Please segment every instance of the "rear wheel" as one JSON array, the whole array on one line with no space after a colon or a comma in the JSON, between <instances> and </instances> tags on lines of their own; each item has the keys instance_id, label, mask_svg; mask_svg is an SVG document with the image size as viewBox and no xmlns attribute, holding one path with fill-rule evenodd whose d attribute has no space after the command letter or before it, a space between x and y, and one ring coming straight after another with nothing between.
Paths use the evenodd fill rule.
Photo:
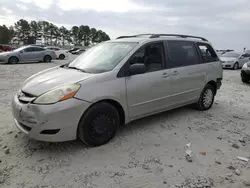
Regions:
<instances>
[{"instance_id":1,"label":"rear wheel","mask_svg":"<svg viewBox=\"0 0 250 188\"><path fill-rule=\"evenodd\" d=\"M64 58L65 60L65 55L64 54L60 54L59 57L59 59L63 60Z\"/></svg>"},{"instance_id":2,"label":"rear wheel","mask_svg":"<svg viewBox=\"0 0 250 188\"><path fill-rule=\"evenodd\" d=\"M233 67L234 71L235 70L239 69L239 64L236 62Z\"/></svg>"},{"instance_id":3,"label":"rear wheel","mask_svg":"<svg viewBox=\"0 0 250 188\"><path fill-rule=\"evenodd\" d=\"M203 111L210 109L212 106L214 101L215 91L216 88L213 88L215 87L209 84L207 84L204 88L202 92L201 93L199 100L195 105L196 109Z\"/></svg>"},{"instance_id":4,"label":"rear wheel","mask_svg":"<svg viewBox=\"0 0 250 188\"><path fill-rule=\"evenodd\" d=\"M14 57L10 57L8 61L9 64L14 64L18 63L19 59L18 61L18 58Z\"/></svg>"},{"instance_id":5,"label":"rear wheel","mask_svg":"<svg viewBox=\"0 0 250 188\"><path fill-rule=\"evenodd\" d=\"M46 63L51 62L52 58L48 55L47 54L44 58L44 62L48 62Z\"/></svg>"},{"instance_id":6,"label":"rear wheel","mask_svg":"<svg viewBox=\"0 0 250 188\"><path fill-rule=\"evenodd\" d=\"M250 80L244 77L241 77L243 83L249 83Z\"/></svg>"},{"instance_id":7,"label":"rear wheel","mask_svg":"<svg viewBox=\"0 0 250 188\"><path fill-rule=\"evenodd\" d=\"M119 114L118 113L115 107L110 104L105 102L101 102L90 107L81 119L79 123L77 133L80 140L86 144L90 146L99 146L105 144L111 140L115 135L119 126L120 122Z\"/></svg>"}]
</instances>

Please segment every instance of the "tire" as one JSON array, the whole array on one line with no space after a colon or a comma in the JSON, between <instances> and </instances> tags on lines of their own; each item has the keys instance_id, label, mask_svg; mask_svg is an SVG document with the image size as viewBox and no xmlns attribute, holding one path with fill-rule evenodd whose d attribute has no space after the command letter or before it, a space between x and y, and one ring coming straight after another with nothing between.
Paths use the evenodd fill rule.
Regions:
<instances>
[{"instance_id":1,"label":"tire","mask_svg":"<svg viewBox=\"0 0 250 188\"><path fill-rule=\"evenodd\" d=\"M80 120L77 131L78 138L84 143L90 146L98 146L103 145L109 142L115 135L120 124L120 119L119 114L116 109L115 107L110 104L105 102L95 104L91 107L90 107Z\"/></svg>"},{"instance_id":2,"label":"tire","mask_svg":"<svg viewBox=\"0 0 250 188\"><path fill-rule=\"evenodd\" d=\"M49 63L47 62L51 62L52 59L51 56L47 55L44 57L44 62Z\"/></svg>"},{"instance_id":3,"label":"tire","mask_svg":"<svg viewBox=\"0 0 250 188\"><path fill-rule=\"evenodd\" d=\"M10 57L8 61L8 64L17 64L19 62L18 58L14 57Z\"/></svg>"},{"instance_id":4,"label":"tire","mask_svg":"<svg viewBox=\"0 0 250 188\"><path fill-rule=\"evenodd\" d=\"M233 67L232 69L235 70L239 69L239 64L236 62Z\"/></svg>"},{"instance_id":5,"label":"tire","mask_svg":"<svg viewBox=\"0 0 250 188\"><path fill-rule=\"evenodd\" d=\"M65 59L65 55L64 54L60 54L59 57L60 61L61 60Z\"/></svg>"},{"instance_id":6,"label":"tire","mask_svg":"<svg viewBox=\"0 0 250 188\"><path fill-rule=\"evenodd\" d=\"M213 104L215 95L215 90L214 86L213 86L209 84L207 84L202 91L198 102L195 104L195 108L198 110L203 111L205 111L211 108Z\"/></svg>"},{"instance_id":7,"label":"tire","mask_svg":"<svg viewBox=\"0 0 250 188\"><path fill-rule=\"evenodd\" d=\"M241 77L242 82L245 83L249 83L250 80L244 77Z\"/></svg>"}]
</instances>

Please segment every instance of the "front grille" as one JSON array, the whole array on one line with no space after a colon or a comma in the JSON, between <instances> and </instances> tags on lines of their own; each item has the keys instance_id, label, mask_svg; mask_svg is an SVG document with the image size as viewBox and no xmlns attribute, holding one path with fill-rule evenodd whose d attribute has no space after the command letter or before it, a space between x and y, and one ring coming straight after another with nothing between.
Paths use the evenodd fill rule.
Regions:
<instances>
[{"instance_id":1,"label":"front grille","mask_svg":"<svg viewBox=\"0 0 250 188\"><path fill-rule=\"evenodd\" d=\"M28 103L32 101L37 97L35 96L30 94L22 91L18 94L18 98L20 102L24 103Z\"/></svg>"}]
</instances>

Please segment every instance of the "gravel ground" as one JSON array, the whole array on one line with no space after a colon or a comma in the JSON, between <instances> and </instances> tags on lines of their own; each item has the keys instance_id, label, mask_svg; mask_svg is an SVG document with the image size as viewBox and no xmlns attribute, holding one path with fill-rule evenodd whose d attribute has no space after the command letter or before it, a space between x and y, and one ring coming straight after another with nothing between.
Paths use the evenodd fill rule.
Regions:
<instances>
[{"instance_id":1,"label":"gravel ground","mask_svg":"<svg viewBox=\"0 0 250 188\"><path fill-rule=\"evenodd\" d=\"M103 146L95 148L88 148L78 141L59 143L48 143L31 140L17 130L14 126L10 108L11 98L25 79L34 73L68 61L54 61L50 63L44 63L9 65L0 65L0 166L0 187L7 188L86 188L106 187L137 188L162 188L166 187L187 188L231 187L233 188L250 187L250 162L245 162L237 159L238 156L250 158L250 85L243 84L240 79L240 71L225 70L223 84L216 97L215 104L209 111L201 112L185 107L142 119L122 127L115 138L109 143ZM187 157L186 151L192 151L191 157ZM189 142L191 145L186 146Z\"/></svg>"}]
</instances>

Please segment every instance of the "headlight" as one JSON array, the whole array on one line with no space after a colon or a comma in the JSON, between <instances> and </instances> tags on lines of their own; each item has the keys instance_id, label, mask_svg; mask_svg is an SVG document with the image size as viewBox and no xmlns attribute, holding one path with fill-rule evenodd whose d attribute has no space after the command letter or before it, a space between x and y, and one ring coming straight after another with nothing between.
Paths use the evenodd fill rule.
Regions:
<instances>
[{"instance_id":1,"label":"headlight","mask_svg":"<svg viewBox=\"0 0 250 188\"><path fill-rule=\"evenodd\" d=\"M35 99L33 103L38 104L52 104L61 101L66 100L72 98L76 94L80 87L80 85L78 84L69 84L57 88L47 92L43 94L37 98Z\"/></svg>"}]
</instances>

